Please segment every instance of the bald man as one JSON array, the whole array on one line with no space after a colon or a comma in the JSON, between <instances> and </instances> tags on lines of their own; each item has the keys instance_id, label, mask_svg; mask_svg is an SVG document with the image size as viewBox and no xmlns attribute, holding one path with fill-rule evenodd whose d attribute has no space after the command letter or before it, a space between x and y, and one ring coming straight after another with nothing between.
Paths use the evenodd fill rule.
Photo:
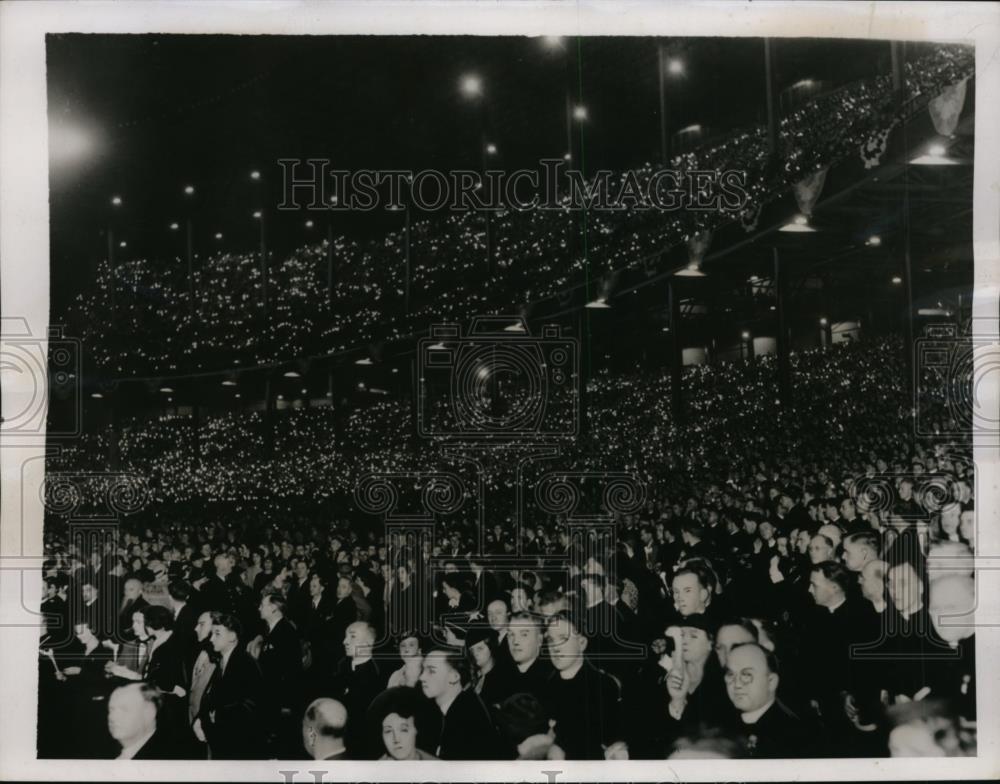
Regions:
<instances>
[{"instance_id":1,"label":"bald man","mask_svg":"<svg viewBox=\"0 0 1000 784\"><path fill-rule=\"evenodd\" d=\"M302 725L302 738L305 749L313 760L345 760L350 759L345 743L345 731L348 719L347 710L341 702L328 698L320 698L310 704L304 714Z\"/></svg>"},{"instance_id":2,"label":"bald man","mask_svg":"<svg viewBox=\"0 0 1000 784\"><path fill-rule=\"evenodd\" d=\"M955 654L951 656L943 656L927 664L927 684L931 691L930 697L949 699L956 707L962 717L970 721L976 719L975 660L975 614L976 600L974 578L963 572L950 572L931 580L929 588L929 615L936 634Z\"/></svg>"},{"instance_id":3,"label":"bald man","mask_svg":"<svg viewBox=\"0 0 1000 784\"><path fill-rule=\"evenodd\" d=\"M159 691L152 685L140 682L122 686L114 690L109 698L107 723L109 733L122 748L116 759L179 759L178 748L164 732L157 732L157 718L163 701Z\"/></svg>"},{"instance_id":4,"label":"bald man","mask_svg":"<svg viewBox=\"0 0 1000 784\"><path fill-rule=\"evenodd\" d=\"M380 751L365 731L365 717L367 709L378 694L385 689L388 675L383 673L373 658L375 631L371 625L363 621L358 621L347 626L343 644L346 655L340 662L328 693L343 703L347 710L348 719L345 740L349 753L356 759L374 759Z\"/></svg>"}]
</instances>

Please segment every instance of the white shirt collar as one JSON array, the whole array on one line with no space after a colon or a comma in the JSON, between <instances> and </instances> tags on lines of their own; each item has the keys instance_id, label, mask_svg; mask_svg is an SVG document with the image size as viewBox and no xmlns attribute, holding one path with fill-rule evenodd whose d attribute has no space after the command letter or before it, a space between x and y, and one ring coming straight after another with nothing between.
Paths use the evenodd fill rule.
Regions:
<instances>
[{"instance_id":1,"label":"white shirt collar","mask_svg":"<svg viewBox=\"0 0 1000 784\"><path fill-rule=\"evenodd\" d=\"M155 727L154 729L145 734L131 744L122 748L122 750L118 757L118 759L128 760L133 758L152 736L155 731Z\"/></svg>"},{"instance_id":2,"label":"white shirt collar","mask_svg":"<svg viewBox=\"0 0 1000 784\"><path fill-rule=\"evenodd\" d=\"M841 606L846 602L846 596L842 596L840 601L834 605L826 607L831 614L837 610Z\"/></svg>"},{"instance_id":3,"label":"white shirt collar","mask_svg":"<svg viewBox=\"0 0 1000 784\"><path fill-rule=\"evenodd\" d=\"M744 713L741 713L741 720L746 724L755 724L768 709L774 704L775 700L773 698L762 707L756 710Z\"/></svg>"}]
</instances>

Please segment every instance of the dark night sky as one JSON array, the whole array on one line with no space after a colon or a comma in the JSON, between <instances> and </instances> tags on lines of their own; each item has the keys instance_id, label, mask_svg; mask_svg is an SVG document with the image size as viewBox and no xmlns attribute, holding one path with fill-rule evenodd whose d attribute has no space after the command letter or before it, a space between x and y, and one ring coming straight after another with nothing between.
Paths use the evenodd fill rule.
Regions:
<instances>
[{"instance_id":1,"label":"dark night sky","mask_svg":"<svg viewBox=\"0 0 1000 784\"><path fill-rule=\"evenodd\" d=\"M549 51L538 38L193 36L73 34L49 36L47 51L52 168L50 172L53 302L57 311L88 282L92 265L102 256L112 194L125 201L114 217L116 235L128 238L128 254L166 260L181 252L179 235L168 230L170 222L184 217L183 185L195 184L196 250L252 250L257 233L250 211L277 203L277 158L330 157L335 168L478 168L481 121L500 152L494 164L502 168L536 167L540 158L561 156L566 148L565 94L568 87L590 113L583 134L585 170L628 167L658 158L657 39L622 38L567 39L563 50ZM711 136L764 120L763 44L760 39L663 40L685 62L685 76L670 83L670 116L673 129L700 122ZM890 70L887 42L808 40L776 41L777 83L782 89L805 77L836 85ZM398 214L380 212L372 214L337 213L337 230L362 239L399 224ZM309 240L303 214L285 214L275 218L270 246L279 253ZM473 70L484 82L482 110L459 95L459 76ZM74 158L62 142L83 128L96 147ZM262 186L249 180L249 171L259 168L270 181ZM210 238L217 230L225 234L221 244Z\"/></svg>"}]
</instances>

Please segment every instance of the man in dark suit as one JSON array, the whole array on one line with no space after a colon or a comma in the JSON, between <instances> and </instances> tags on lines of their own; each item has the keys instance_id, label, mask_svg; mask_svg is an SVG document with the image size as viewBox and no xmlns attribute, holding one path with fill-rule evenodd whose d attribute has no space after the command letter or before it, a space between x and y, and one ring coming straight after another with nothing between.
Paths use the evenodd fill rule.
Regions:
<instances>
[{"instance_id":1,"label":"man in dark suit","mask_svg":"<svg viewBox=\"0 0 1000 784\"><path fill-rule=\"evenodd\" d=\"M158 760L181 758L177 746L166 731L158 729L157 722L162 698L158 689L151 684L141 682L121 686L112 693L108 702L108 714L107 721L109 734L122 748L116 759Z\"/></svg>"},{"instance_id":2,"label":"man in dark suit","mask_svg":"<svg viewBox=\"0 0 1000 784\"><path fill-rule=\"evenodd\" d=\"M345 745L344 735L348 717L345 707L335 699L321 698L312 702L305 711L302 723L302 742L311 759L327 761L352 759Z\"/></svg>"},{"instance_id":3,"label":"man in dark suit","mask_svg":"<svg viewBox=\"0 0 1000 784\"><path fill-rule=\"evenodd\" d=\"M729 652L725 673L725 682L728 695L739 714L740 722L734 733L743 736L749 757L765 759L777 759L815 756L815 751L809 727L777 700L776 696L779 682L776 659L773 653L754 643L740 643Z\"/></svg>"},{"instance_id":4,"label":"man in dark suit","mask_svg":"<svg viewBox=\"0 0 1000 784\"><path fill-rule=\"evenodd\" d=\"M261 700L261 675L256 663L241 646L242 626L235 616L217 612L212 615L211 645L220 660L203 697L199 715L195 722L194 730L199 739L207 742L213 759L253 759L262 757L263 736L259 715Z\"/></svg>"},{"instance_id":5,"label":"man in dark suit","mask_svg":"<svg viewBox=\"0 0 1000 784\"><path fill-rule=\"evenodd\" d=\"M302 647L297 630L285 616L287 601L279 594L265 594L260 602L259 613L267 628L266 634L255 639L248 647L248 652L257 660L261 673L263 690L261 712L268 736L268 743L274 756L287 759L298 748L297 725L301 702Z\"/></svg>"},{"instance_id":6,"label":"man in dark suit","mask_svg":"<svg viewBox=\"0 0 1000 784\"><path fill-rule=\"evenodd\" d=\"M857 742L856 728L851 726L845 704L846 695L856 695L864 684L858 669L852 665L852 645L871 642L862 638L868 635L865 618L866 607L848 595L857 578L837 561L825 561L812 566L809 591L817 605L807 617L802 629L801 666L801 681L806 688L804 696L812 701L823 721L828 740L838 755L850 755Z\"/></svg>"},{"instance_id":7,"label":"man in dark suit","mask_svg":"<svg viewBox=\"0 0 1000 784\"><path fill-rule=\"evenodd\" d=\"M191 604L193 590L188 582L181 580L174 580L169 583L167 588L170 607L173 617L173 631L178 643L185 653L188 663L189 671L197 654L197 639L195 631L199 614L197 608Z\"/></svg>"},{"instance_id":8,"label":"man in dark suit","mask_svg":"<svg viewBox=\"0 0 1000 784\"><path fill-rule=\"evenodd\" d=\"M509 692L502 697L505 699L515 693L531 693L540 703L544 701L547 679L553 671L551 663L542 656L543 637L542 622L540 617L529 612L522 611L514 614L509 623L507 638L513 667L508 683Z\"/></svg>"},{"instance_id":9,"label":"man in dark suit","mask_svg":"<svg viewBox=\"0 0 1000 784\"><path fill-rule=\"evenodd\" d=\"M441 646L431 649L425 657L419 684L426 697L434 701L440 713L441 721L435 756L445 760L491 760L502 759L506 756L488 710L474 690L468 687L471 679L469 660L460 649Z\"/></svg>"},{"instance_id":10,"label":"man in dark suit","mask_svg":"<svg viewBox=\"0 0 1000 784\"><path fill-rule=\"evenodd\" d=\"M949 572L935 578L929 585L929 614L935 635L949 646L951 655L940 653L927 663L926 685L930 690L930 697L948 700L959 715L969 721L976 721L975 610L976 603L974 578L970 574L959 572Z\"/></svg>"},{"instance_id":11,"label":"man in dark suit","mask_svg":"<svg viewBox=\"0 0 1000 784\"><path fill-rule=\"evenodd\" d=\"M564 611L549 619L546 630L546 638L555 671L548 679L546 691L546 703L549 715L555 720L556 743L570 760L579 759L590 760L603 759L616 745L623 745L625 737L621 712L621 690L616 680L589 662L583 654L590 644L578 616Z\"/></svg>"},{"instance_id":12,"label":"man in dark suit","mask_svg":"<svg viewBox=\"0 0 1000 784\"><path fill-rule=\"evenodd\" d=\"M345 740L348 752L356 759L374 759L379 751L372 739L367 736L365 722L366 711L376 696L385 688L386 680L373 657L375 630L366 622L358 621L348 626L343 643L346 655L340 662L327 693L343 704L347 711L347 723L345 733Z\"/></svg>"},{"instance_id":13,"label":"man in dark suit","mask_svg":"<svg viewBox=\"0 0 1000 784\"><path fill-rule=\"evenodd\" d=\"M71 648L75 641L70 624L70 616L66 593L68 586L68 579L62 574L56 574L45 577L45 593L40 609L45 618L46 631L44 648L52 648L54 656L58 657L65 653L67 648Z\"/></svg>"},{"instance_id":14,"label":"man in dark suit","mask_svg":"<svg viewBox=\"0 0 1000 784\"><path fill-rule=\"evenodd\" d=\"M142 596L143 588L142 582L135 578L130 578L125 581L123 588L123 596L117 617L117 622L114 638L115 642L124 642L135 638L132 629L133 612L141 611L148 607L150 603Z\"/></svg>"},{"instance_id":15,"label":"man in dark suit","mask_svg":"<svg viewBox=\"0 0 1000 784\"><path fill-rule=\"evenodd\" d=\"M344 641L348 628L359 619L358 607L352 597L353 587L352 581L347 576L342 576L337 579L335 591L335 603L332 608L328 631L329 639L326 665L336 665L345 654Z\"/></svg>"}]
</instances>

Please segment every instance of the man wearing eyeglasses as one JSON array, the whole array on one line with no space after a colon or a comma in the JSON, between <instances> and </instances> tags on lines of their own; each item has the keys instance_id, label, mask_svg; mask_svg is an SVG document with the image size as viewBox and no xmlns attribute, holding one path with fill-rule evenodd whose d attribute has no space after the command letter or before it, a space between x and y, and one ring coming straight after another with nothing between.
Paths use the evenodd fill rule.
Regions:
<instances>
[{"instance_id":1,"label":"man wearing eyeglasses","mask_svg":"<svg viewBox=\"0 0 1000 784\"><path fill-rule=\"evenodd\" d=\"M775 759L813 756L812 741L810 734L799 717L786 708L776 697L779 680L777 661L774 655L756 643L741 643L732 648L728 656L724 677L728 696L739 713L740 724L737 730L744 736L748 756L756 758Z\"/></svg>"}]
</instances>

